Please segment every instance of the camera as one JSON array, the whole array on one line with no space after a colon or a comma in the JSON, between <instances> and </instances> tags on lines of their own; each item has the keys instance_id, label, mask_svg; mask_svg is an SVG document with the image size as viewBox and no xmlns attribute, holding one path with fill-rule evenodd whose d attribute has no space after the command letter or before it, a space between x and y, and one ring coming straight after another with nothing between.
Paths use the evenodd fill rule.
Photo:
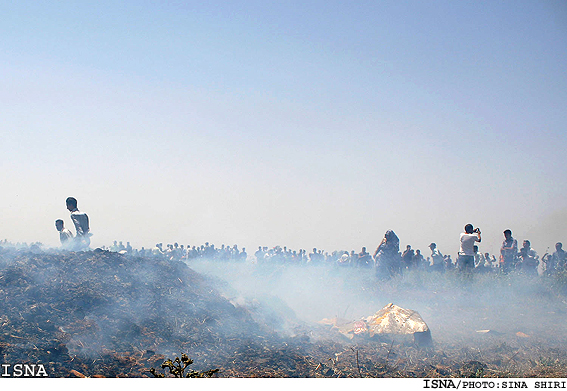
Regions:
<instances>
[{"instance_id":1,"label":"camera","mask_svg":"<svg viewBox=\"0 0 567 391\"><path fill-rule=\"evenodd\" d=\"M478 228L476 228L472 231L475 233L479 233L480 234L481 233L480 228L476 227Z\"/></svg>"}]
</instances>

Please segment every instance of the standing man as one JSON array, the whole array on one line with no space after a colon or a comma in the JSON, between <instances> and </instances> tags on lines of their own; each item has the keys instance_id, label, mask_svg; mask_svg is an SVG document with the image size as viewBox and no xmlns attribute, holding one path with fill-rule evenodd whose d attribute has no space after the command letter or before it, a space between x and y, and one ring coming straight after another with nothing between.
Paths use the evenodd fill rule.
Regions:
<instances>
[{"instance_id":1,"label":"standing man","mask_svg":"<svg viewBox=\"0 0 567 391\"><path fill-rule=\"evenodd\" d=\"M519 252L519 258L520 262L518 263L517 268L518 269L529 275L538 275L539 258L536 251L531 248L531 244L529 240L524 240L523 245Z\"/></svg>"},{"instance_id":2,"label":"standing man","mask_svg":"<svg viewBox=\"0 0 567 391\"><path fill-rule=\"evenodd\" d=\"M432 242L429 246L429 247L431 251L431 256L432 264L427 266L432 268L432 270L439 271L444 271L445 267L444 262L444 257L437 248L437 247L436 243Z\"/></svg>"},{"instance_id":3,"label":"standing man","mask_svg":"<svg viewBox=\"0 0 567 391\"><path fill-rule=\"evenodd\" d=\"M67 209L71 212L71 220L73 221L76 231L74 246L76 250L84 250L88 248L90 244L90 236L92 236L90 232L89 223L89 219L86 213L79 211L77 207L77 200L71 196L66 199L66 205Z\"/></svg>"},{"instance_id":4,"label":"standing man","mask_svg":"<svg viewBox=\"0 0 567 391\"><path fill-rule=\"evenodd\" d=\"M366 247L362 247L361 251L358 255L357 264L358 267L369 267L373 266L373 260L371 256L367 251Z\"/></svg>"},{"instance_id":5,"label":"standing man","mask_svg":"<svg viewBox=\"0 0 567 391\"><path fill-rule=\"evenodd\" d=\"M515 263L518 250L518 244L516 239L512 237L512 233L510 229L506 229L503 233L505 238L502 244L501 249L500 261L502 272L508 273L512 269L515 267Z\"/></svg>"},{"instance_id":6,"label":"standing man","mask_svg":"<svg viewBox=\"0 0 567 391\"><path fill-rule=\"evenodd\" d=\"M460 234L460 248L458 260L459 271L466 271L470 272L474 269L475 265L474 260L474 250L475 242L481 242L481 233L479 228L473 229L473 224L467 224L464 228L465 232Z\"/></svg>"},{"instance_id":7,"label":"standing man","mask_svg":"<svg viewBox=\"0 0 567 391\"><path fill-rule=\"evenodd\" d=\"M552 273L566 270L567 266L567 252L562 249L562 242L557 242L555 246L556 251L552 254L551 258L552 262L552 267L550 268Z\"/></svg>"},{"instance_id":8,"label":"standing man","mask_svg":"<svg viewBox=\"0 0 567 391\"><path fill-rule=\"evenodd\" d=\"M407 244L406 249L402 254L402 270L406 269L410 270L412 268L414 261L415 253L413 249L412 250L411 245Z\"/></svg>"}]
</instances>

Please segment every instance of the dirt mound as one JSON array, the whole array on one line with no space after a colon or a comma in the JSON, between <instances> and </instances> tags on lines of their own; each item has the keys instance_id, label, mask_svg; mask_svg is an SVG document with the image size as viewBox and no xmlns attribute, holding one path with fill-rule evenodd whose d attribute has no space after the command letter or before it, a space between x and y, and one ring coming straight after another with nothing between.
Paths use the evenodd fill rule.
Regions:
<instances>
[{"instance_id":1,"label":"dirt mound","mask_svg":"<svg viewBox=\"0 0 567 391\"><path fill-rule=\"evenodd\" d=\"M490 323L490 315L496 307L487 300L467 300L465 306L456 311L453 301L446 301L449 295L435 294L452 282L447 278L431 288L422 287L419 296L427 297L429 306L423 307L424 319L431 320L434 348L420 349L413 341L402 336L346 339L328 326L296 322L284 301L274 299L257 302L239 298L226 299L218 291L229 291L224 282L195 272L184 263L129 256L107 251L69 252L0 250L0 364L43 364L49 377L151 377L149 370L152 366L160 372L162 362L185 354L194 360L191 370L204 371L219 368L218 377L565 377L567 360L562 329L552 326L564 324L564 299L546 298L554 305L535 312L527 310L540 307L540 301L522 300L524 312L542 314L532 323L522 312L521 335L515 324ZM411 280L406 278L380 288L395 298ZM503 292L508 280L495 278L493 285ZM463 319L477 319L477 323L465 324ZM450 324L461 324L455 333Z\"/></svg>"},{"instance_id":2,"label":"dirt mound","mask_svg":"<svg viewBox=\"0 0 567 391\"><path fill-rule=\"evenodd\" d=\"M236 307L220 295L208 281L181 262L164 261L148 258L130 257L111 252L97 250L89 252L41 253L1 251L0 256L0 355L3 363L44 363L49 376L71 376L73 370L89 375L118 376L144 376L152 365L158 369L166 356L187 353L199 359L194 365L196 370L200 365L209 369L211 365L224 365L225 355L241 349L242 341L254 335L267 339L271 336L243 309Z\"/></svg>"}]
</instances>

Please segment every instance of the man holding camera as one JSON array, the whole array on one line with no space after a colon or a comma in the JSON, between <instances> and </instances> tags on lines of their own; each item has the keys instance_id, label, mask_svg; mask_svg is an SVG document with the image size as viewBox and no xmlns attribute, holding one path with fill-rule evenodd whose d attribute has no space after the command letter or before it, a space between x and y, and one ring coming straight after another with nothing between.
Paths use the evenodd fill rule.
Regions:
<instances>
[{"instance_id":1,"label":"man holding camera","mask_svg":"<svg viewBox=\"0 0 567 391\"><path fill-rule=\"evenodd\" d=\"M481 242L481 233L479 228L473 229L473 224L467 224L464 228L465 232L460 234L460 248L458 260L459 271L471 271L475 268L474 255L474 250L475 242Z\"/></svg>"}]
</instances>

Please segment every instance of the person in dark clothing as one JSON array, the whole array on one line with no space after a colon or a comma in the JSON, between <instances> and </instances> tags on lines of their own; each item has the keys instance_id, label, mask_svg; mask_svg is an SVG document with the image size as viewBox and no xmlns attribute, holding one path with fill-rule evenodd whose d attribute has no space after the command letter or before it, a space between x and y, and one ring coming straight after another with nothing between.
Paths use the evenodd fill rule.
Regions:
<instances>
[{"instance_id":1,"label":"person in dark clothing","mask_svg":"<svg viewBox=\"0 0 567 391\"><path fill-rule=\"evenodd\" d=\"M407 245L406 248L402 254L402 269L406 269L408 270L412 268L414 260L415 254L414 250L411 247L411 245Z\"/></svg>"},{"instance_id":2,"label":"person in dark clothing","mask_svg":"<svg viewBox=\"0 0 567 391\"><path fill-rule=\"evenodd\" d=\"M379 277L388 278L400 273L401 257L399 250L399 239L393 230L388 230L379 246L377 248L374 255L377 273Z\"/></svg>"},{"instance_id":3,"label":"person in dark clothing","mask_svg":"<svg viewBox=\"0 0 567 391\"><path fill-rule=\"evenodd\" d=\"M373 266L373 262L372 257L366 250L366 247L362 247L362 251L358 254L357 265L359 267L369 267Z\"/></svg>"},{"instance_id":4,"label":"person in dark clothing","mask_svg":"<svg viewBox=\"0 0 567 391\"><path fill-rule=\"evenodd\" d=\"M502 271L506 273L515 267L517 252L518 254L518 247L517 240L513 238L511 230L507 229L503 232L505 238L502 244L500 254L500 264Z\"/></svg>"}]
</instances>

